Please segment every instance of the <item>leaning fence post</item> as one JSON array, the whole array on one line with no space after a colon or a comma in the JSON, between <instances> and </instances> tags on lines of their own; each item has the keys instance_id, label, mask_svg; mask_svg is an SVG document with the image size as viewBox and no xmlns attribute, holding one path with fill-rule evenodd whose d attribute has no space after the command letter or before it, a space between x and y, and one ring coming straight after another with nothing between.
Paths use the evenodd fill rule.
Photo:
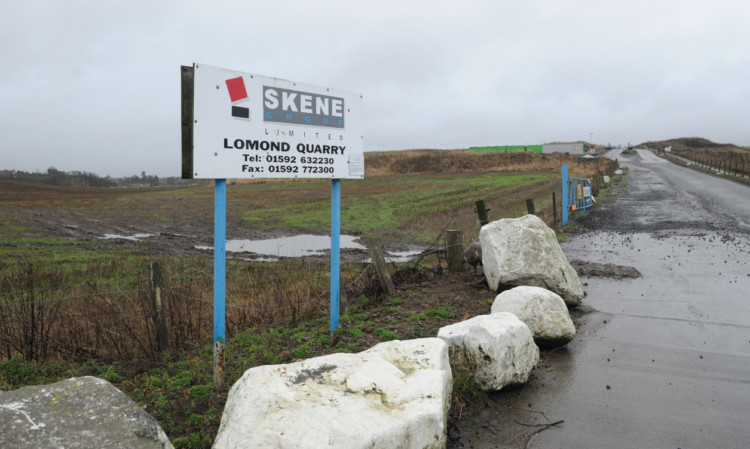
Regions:
<instances>
[{"instance_id":1,"label":"leaning fence post","mask_svg":"<svg viewBox=\"0 0 750 449\"><path fill-rule=\"evenodd\" d=\"M391 297L395 296L395 288L385 260L380 242L374 239L367 239L366 244L369 252L371 256L374 267L381 286L384 292Z\"/></svg>"},{"instance_id":2,"label":"leaning fence post","mask_svg":"<svg viewBox=\"0 0 750 449\"><path fill-rule=\"evenodd\" d=\"M156 262L149 263L150 275L150 291L151 297L152 317L156 330L157 343L159 351L165 351L168 347L168 337L162 292L162 281L159 264Z\"/></svg>"},{"instance_id":3,"label":"leaning fence post","mask_svg":"<svg viewBox=\"0 0 750 449\"><path fill-rule=\"evenodd\" d=\"M460 230L446 230L447 256L448 270L458 272L463 271L463 257L462 234Z\"/></svg>"}]
</instances>

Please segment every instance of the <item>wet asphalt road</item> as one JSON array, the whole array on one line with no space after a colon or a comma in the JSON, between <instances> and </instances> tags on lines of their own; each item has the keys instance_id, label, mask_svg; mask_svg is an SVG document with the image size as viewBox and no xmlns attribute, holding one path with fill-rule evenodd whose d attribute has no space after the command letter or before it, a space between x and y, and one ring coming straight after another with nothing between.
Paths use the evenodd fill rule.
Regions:
<instances>
[{"instance_id":1,"label":"wet asphalt road","mask_svg":"<svg viewBox=\"0 0 750 449\"><path fill-rule=\"evenodd\" d=\"M618 199L599 204L579 222L588 230L562 245L569 259L636 267L643 275L639 278L582 277L585 287L584 309L594 309L577 319L578 335L567 347L546 353L526 386L498 392L478 415L465 417L451 431L449 448L529 448L750 448L750 187L674 165L643 149L632 155L610 153L629 169ZM561 421L565 422L548 428L537 426Z\"/></svg>"}]
</instances>

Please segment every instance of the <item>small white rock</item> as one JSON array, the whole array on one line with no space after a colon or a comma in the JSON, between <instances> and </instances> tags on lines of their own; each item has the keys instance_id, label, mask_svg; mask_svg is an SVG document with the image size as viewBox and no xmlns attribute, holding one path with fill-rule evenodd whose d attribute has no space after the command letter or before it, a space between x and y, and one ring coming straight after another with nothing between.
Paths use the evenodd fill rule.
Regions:
<instances>
[{"instance_id":1,"label":"small white rock","mask_svg":"<svg viewBox=\"0 0 750 449\"><path fill-rule=\"evenodd\" d=\"M503 292L496 297L491 308L491 313L509 312L514 314L529 327L534 337L536 344L541 347L557 347L568 343L575 337L576 331L565 302L560 296L544 288L529 286L520 286Z\"/></svg>"},{"instance_id":2,"label":"small white rock","mask_svg":"<svg viewBox=\"0 0 750 449\"><path fill-rule=\"evenodd\" d=\"M530 372L539 362L539 350L528 327L512 313L499 313L490 315L482 315L441 328L437 336L449 344L452 367L462 366L472 371L478 387L486 391L499 390L506 386L527 383Z\"/></svg>"}]
</instances>

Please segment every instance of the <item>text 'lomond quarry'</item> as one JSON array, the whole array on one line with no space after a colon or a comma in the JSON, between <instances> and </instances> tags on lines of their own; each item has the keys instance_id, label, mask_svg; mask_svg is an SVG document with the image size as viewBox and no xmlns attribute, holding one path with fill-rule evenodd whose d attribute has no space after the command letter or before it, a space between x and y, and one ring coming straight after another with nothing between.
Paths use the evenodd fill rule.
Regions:
<instances>
[{"instance_id":1,"label":"text 'lomond quarry'","mask_svg":"<svg viewBox=\"0 0 750 449\"><path fill-rule=\"evenodd\" d=\"M236 139L232 142L230 139L224 138L224 149L274 151L288 152L293 147L287 142L277 141L242 139ZM346 146L312 144L299 143L294 147L297 152L302 153L339 154L343 155L346 149Z\"/></svg>"}]
</instances>

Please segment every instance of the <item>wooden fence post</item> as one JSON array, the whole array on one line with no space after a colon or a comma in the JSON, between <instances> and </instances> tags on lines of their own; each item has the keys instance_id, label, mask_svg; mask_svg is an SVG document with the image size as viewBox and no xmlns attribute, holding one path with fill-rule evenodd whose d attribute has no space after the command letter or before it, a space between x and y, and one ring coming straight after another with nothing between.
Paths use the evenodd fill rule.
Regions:
<instances>
[{"instance_id":1,"label":"wooden fence post","mask_svg":"<svg viewBox=\"0 0 750 449\"><path fill-rule=\"evenodd\" d=\"M396 291L385 260L380 242L374 239L367 239L366 244L373 262L374 267L381 286L384 292L391 297L395 296Z\"/></svg>"},{"instance_id":2,"label":"wooden fence post","mask_svg":"<svg viewBox=\"0 0 750 449\"><path fill-rule=\"evenodd\" d=\"M476 206L476 211L478 215L479 221L481 226L488 224L488 210L485 205L484 200L479 200L475 202Z\"/></svg>"},{"instance_id":3,"label":"wooden fence post","mask_svg":"<svg viewBox=\"0 0 750 449\"><path fill-rule=\"evenodd\" d=\"M459 272L463 271L463 251L462 234L460 230L447 230L446 234L447 258L448 270Z\"/></svg>"},{"instance_id":4,"label":"wooden fence post","mask_svg":"<svg viewBox=\"0 0 750 449\"><path fill-rule=\"evenodd\" d=\"M162 292L162 281L159 264L156 262L149 263L150 275L150 290L151 296L152 318L156 331L158 348L160 352L168 349L168 337Z\"/></svg>"},{"instance_id":5,"label":"wooden fence post","mask_svg":"<svg viewBox=\"0 0 750 449\"><path fill-rule=\"evenodd\" d=\"M556 196L556 192L553 191L552 194L553 217L553 228L554 230L557 226L557 209Z\"/></svg>"},{"instance_id":6,"label":"wooden fence post","mask_svg":"<svg viewBox=\"0 0 750 449\"><path fill-rule=\"evenodd\" d=\"M526 199L526 203L527 209L528 214L535 215L535 211L534 200L532 199Z\"/></svg>"}]
</instances>

